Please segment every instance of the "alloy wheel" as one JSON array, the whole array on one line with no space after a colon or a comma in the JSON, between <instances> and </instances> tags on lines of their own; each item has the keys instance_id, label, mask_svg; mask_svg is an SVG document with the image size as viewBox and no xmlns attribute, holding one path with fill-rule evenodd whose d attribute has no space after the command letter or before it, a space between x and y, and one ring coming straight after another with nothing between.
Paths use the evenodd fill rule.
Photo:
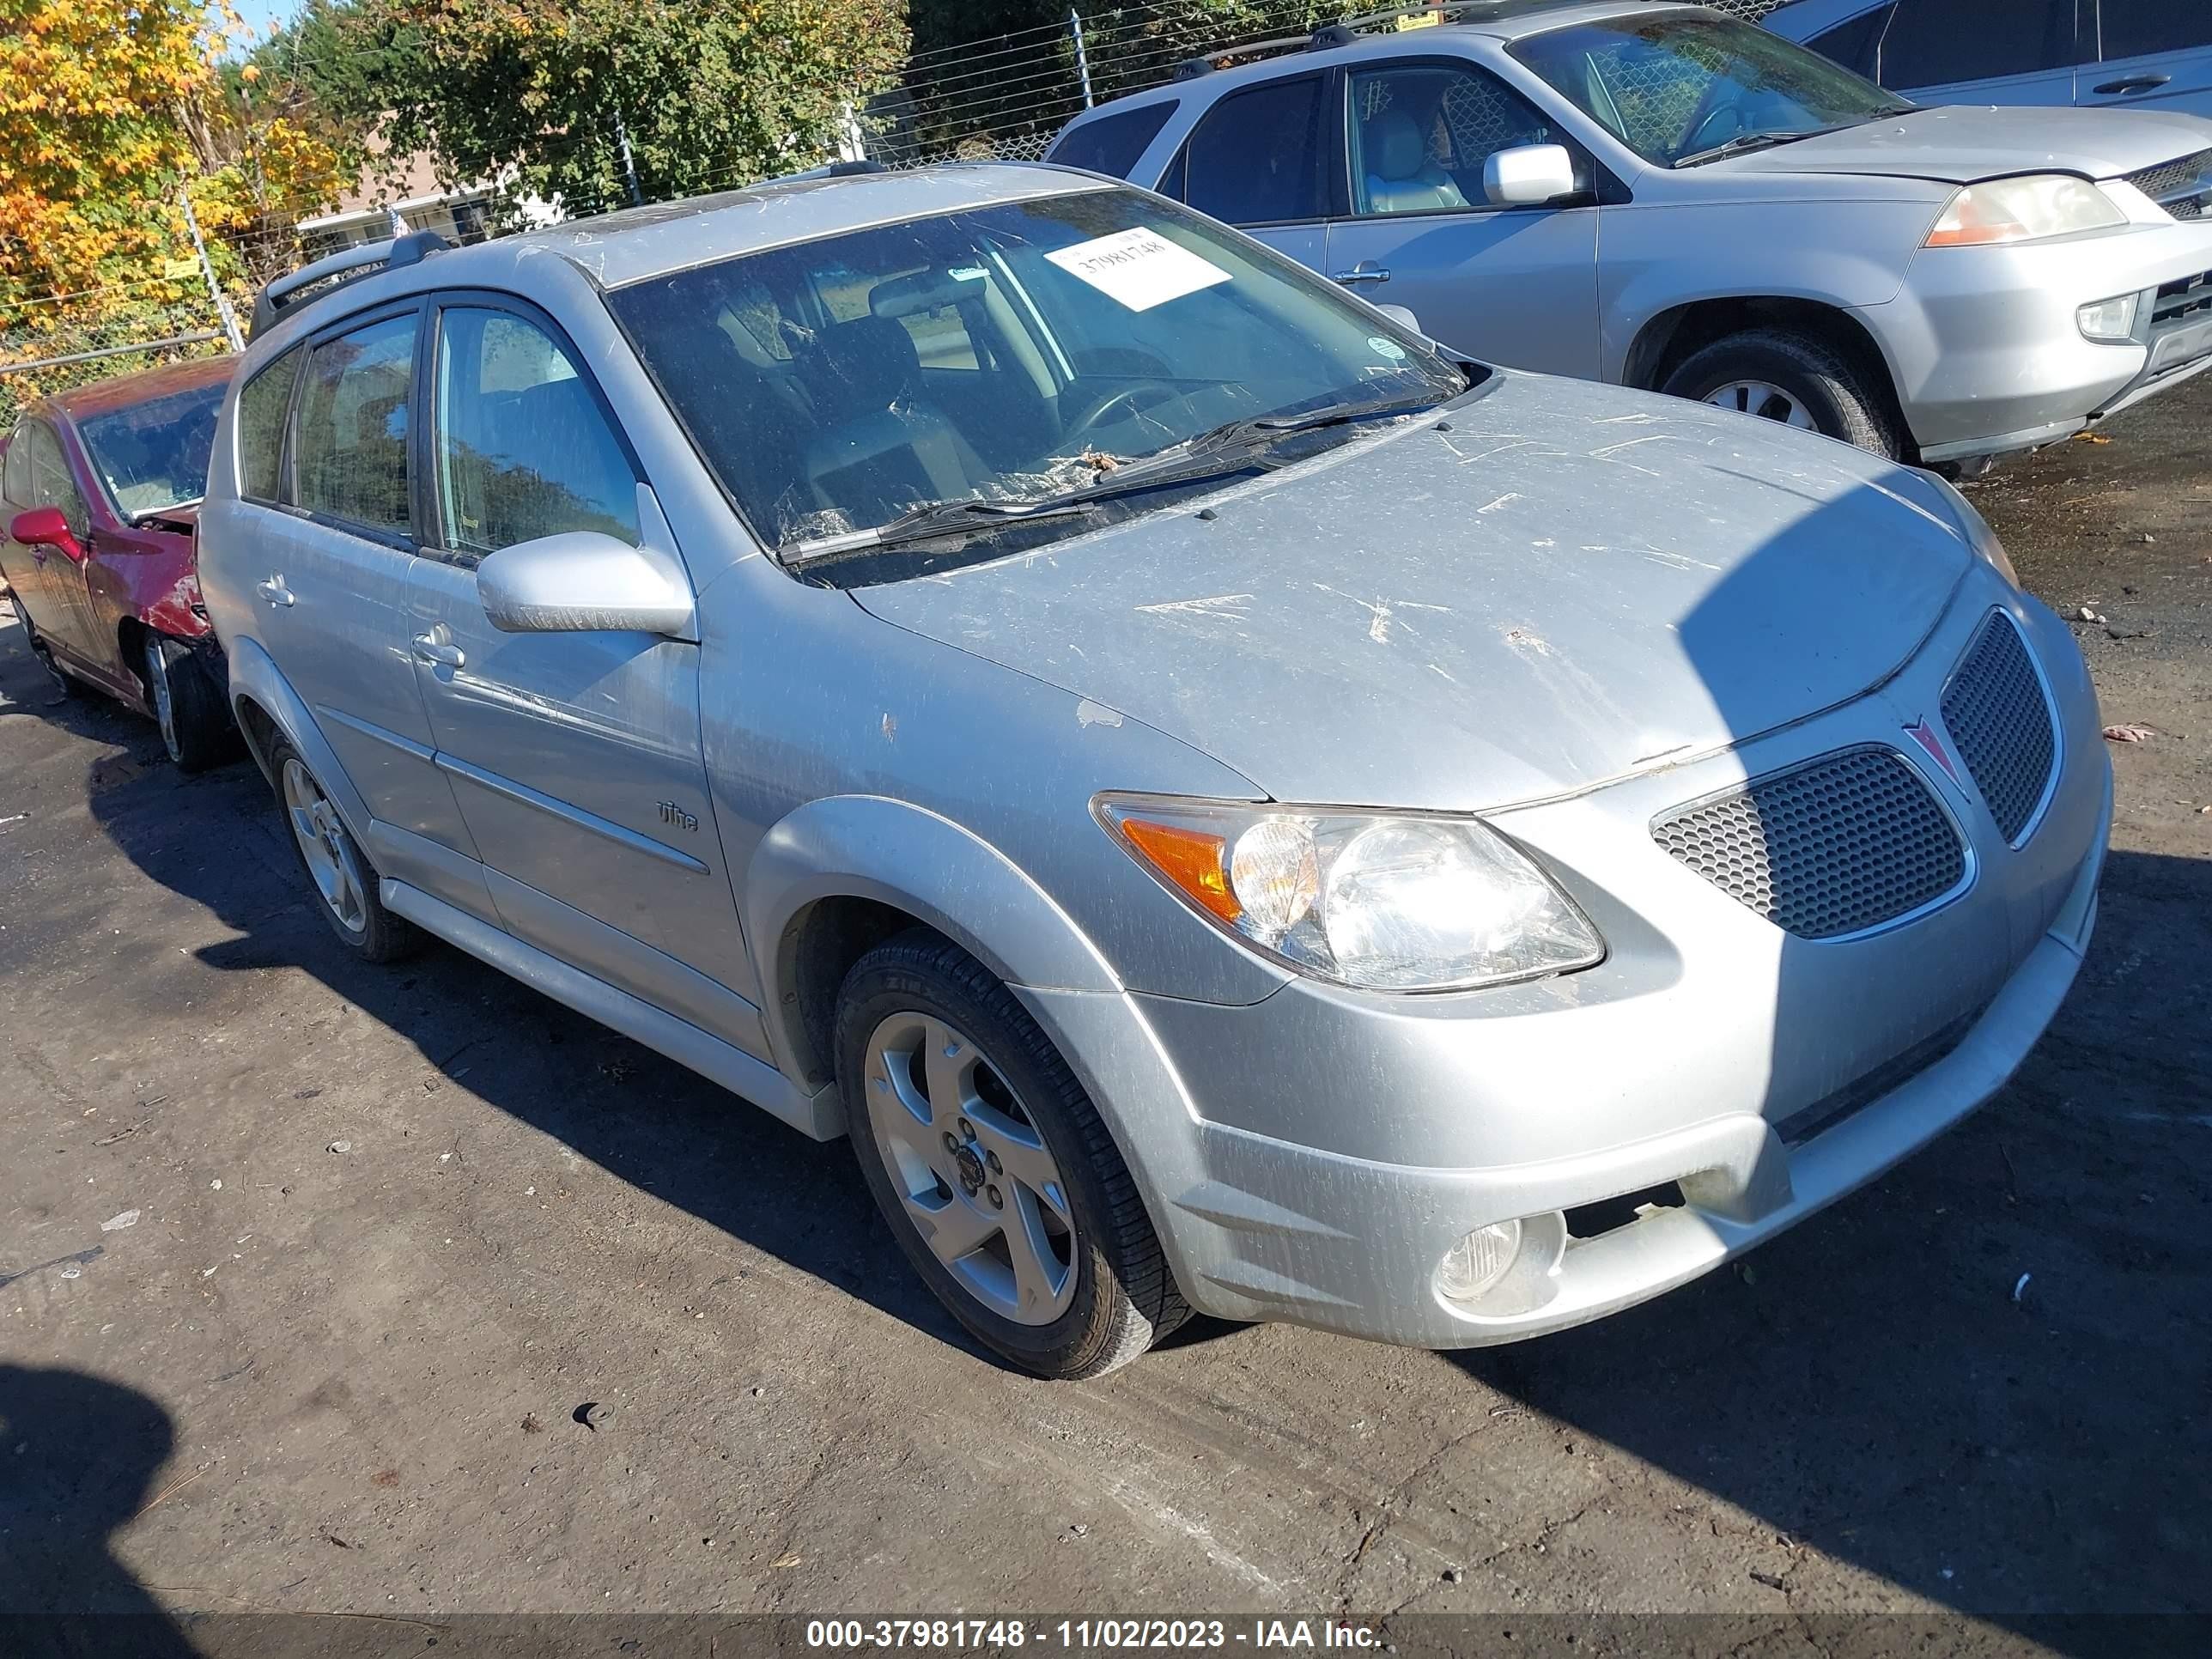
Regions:
<instances>
[{"instance_id":1,"label":"alloy wheel","mask_svg":"<svg viewBox=\"0 0 2212 1659\"><path fill-rule=\"evenodd\" d=\"M1080 1246L1062 1172L1026 1109L987 1054L943 1020L916 1012L894 1014L880 1022L866 1044L865 1073L870 1126L906 1218L957 1283L988 1310L1017 1324L1048 1325L1069 1310L1078 1288Z\"/></svg>"},{"instance_id":2,"label":"alloy wheel","mask_svg":"<svg viewBox=\"0 0 2212 1659\"><path fill-rule=\"evenodd\" d=\"M368 925L366 884L359 860L335 808L299 758L287 758L281 775L285 811L311 878L331 914L348 933L364 933Z\"/></svg>"},{"instance_id":3,"label":"alloy wheel","mask_svg":"<svg viewBox=\"0 0 2212 1659\"><path fill-rule=\"evenodd\" d=\"M1819 427L1802 401L1785 390L1770 382L1747 380L1729 382L1710 392L1703 400L1711 405L1773 421L1802 429L1817 431Z\"/></svg>"},{"instance_id":4,"label":"alloy wheel","mask_svg":"<svg viewBox=\"0 0 2212 1659\"><path fill-rule=\"evenodd\" d=\"M159 637L149 637L144 653L148 684L159 728L172 760L181 759L181 746L176 729L173 696L163 646Z\"/></svg>"}]
</instances>

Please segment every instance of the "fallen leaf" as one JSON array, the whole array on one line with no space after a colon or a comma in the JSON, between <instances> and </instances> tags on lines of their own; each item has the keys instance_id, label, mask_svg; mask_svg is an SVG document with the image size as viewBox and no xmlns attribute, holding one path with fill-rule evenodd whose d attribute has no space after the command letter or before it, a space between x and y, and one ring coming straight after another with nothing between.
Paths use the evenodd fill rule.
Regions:
<instances>
[{"instance_id":1,"label":"fallen leaf","mask_svg":"<svg viewBox=\"0 0 2212 1659\"><path fill-rule=\"evenodd\" d=\"M2087 431L2075 434L2075 441L2105 446L2113 441L2109 436Z\"/></svg>"},{"instance_id":2,"label":"fallen leaf","mask_svg":"<svg viewBox=\"0 0 2212 1659\"><path fill-rule=\"evenodd\" d=\"M794 1567L801 1564L803 1557L798 1554L790 1554L780 1558L771 1563L772 1569L787 1569Z\"/></svg>"},{"instance_id":3,"label":"fallen leaf","mask_svg":"<svg viewBox=\"0 0 2212 1659\"><path fill-rule=\"evenodd\" d=\"M2134 723L2123 723L2105 726L2101 736L2111 741L2132 744L2144 742L2156 735L2154 729L2144 725Z\"/></svg>"}]
</instances>

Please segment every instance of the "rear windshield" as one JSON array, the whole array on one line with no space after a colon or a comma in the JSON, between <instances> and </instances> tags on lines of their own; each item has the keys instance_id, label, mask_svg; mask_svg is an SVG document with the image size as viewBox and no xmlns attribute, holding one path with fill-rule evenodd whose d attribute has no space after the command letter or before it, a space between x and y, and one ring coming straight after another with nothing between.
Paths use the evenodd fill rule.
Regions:
<instances>
[{"instance_id":1,"label":"rear windshield","mask_svg":"<svg viewBox=\"0 0 2212 1659\"><path fill-rule=\"evenodd\" d=\"M1516 58L1647 161L1670 167L1766 142L1782 143L1911 110L1915 106L1813 52L1746 23L1691 13L1668 13L1570 26L1533 35L1510 48Z\"/></svg>"},{"instance_id":2,"label":"rear windshield","mask_svg":"<svg viewBox=\"0 0 2212 1659\"><path fill-rule=\"evenodd\" d=\"M1466 388L1467 378L1425 341L1278 256L1183 210L1123 190L1103 189L908 221L732 258L617 290L608 303L722 484L763 541L781 550L873 529L916 507L966 501L1020 504L1094 484L1118 465L1178 447L1228 422L1395 400L1444 400Z\"/></svg>"},{"instance_id":3,"label":"rear windshield","mask_svg":"<svg viewBox=\"0 0 2212 1659\"><path fill-rule=\"evenodd\" d=\"M204 496L215 427L226 383L219 381L78 422L79 433L112 499L124 514L134 519L198 500Z\"/></svg>"}]
</instances>

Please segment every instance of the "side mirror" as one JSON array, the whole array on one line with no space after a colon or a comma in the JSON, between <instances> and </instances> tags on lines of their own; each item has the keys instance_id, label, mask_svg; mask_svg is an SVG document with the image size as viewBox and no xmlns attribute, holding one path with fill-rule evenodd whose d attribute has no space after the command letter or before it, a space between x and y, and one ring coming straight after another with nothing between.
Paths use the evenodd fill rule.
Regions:
<instances>
[{"instance_id":1,"label":"side mirror","mask_svg":"<svg viewBox=\"0 0 2212 1659\"><path fill-rule=\"evenodd\" d=\"M1572 157L1565 146L1539 143L1496 151L1486 159L1484 167L1484 189L1490 204L1504 207L1541 204L1576 192Z\"/></svg>"},{"instance_id":2,"label":"side mirror","mask_svg":"<svg viewBox=\"0 0 2212 1659\"><path fill-rule=\"evenodd\" d=\"M1377 304L1376 308L1405 328L1424 337L1427 337L1415 313L1410 307L1395 304Z\"/></svg>"},{"instance_id":3,"label":"side mirror","mask_svg":"<svg viewBox=\"0 0 2212 1659\"><path fill-rule=\"evenodd\" d=\"M26 546L51 546L58 549L73 561L82 563L88 556L58 507L49 506L30 509L15 515L9 526L10 538Z\"/></svg>"},{"instance_id":4,"label":"side mirror","mask_svg":"<svg viewBox=\"0 0 2212 1659\"><path fill-rule=\"evenodd\" d=\"M599 532L571 532L510 546L484 557L476 572L479 601L494 627L510 634L630 630L695 642L698 638L693 592L687 575L673 554L650 546L636 547Z\"/></svg>"}]
</instances>

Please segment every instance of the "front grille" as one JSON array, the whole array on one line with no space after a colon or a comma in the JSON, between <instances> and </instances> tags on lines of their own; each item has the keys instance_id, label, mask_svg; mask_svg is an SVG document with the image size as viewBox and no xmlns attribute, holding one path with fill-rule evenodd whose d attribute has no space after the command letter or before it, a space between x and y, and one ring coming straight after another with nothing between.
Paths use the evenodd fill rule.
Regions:
<instances>
[{"instance_id":1,"label":"front grille","mask_svg":"<svg viewBox=\"0 0 2212 1659\"><path fill-rule=\"evenodd\" d=\"M2153 304L2152 331L2154 335L2173 328L2200 321L2212 313L2212 270L2162 284L2158 289Z\"/></svg>"},{"instance_id":2,"label":"front grille","mask_svg":"<svg viewBox=\"0 0 2212 1659\"><path fill-rule=\"evenodd\" d=\"M1992 611L1984 620L1942 693L1942 721L2006 842L2017 843L2047 788L2056 758L2057 739L2049 704L2024 644L2013 623L2001 612Z\"/></svg>"},{"instance_id":3,"label":"front grille","mask_svg":"<svg viewBox=\"0 0 2212 1659\"><path fill-rule=\"evenodd\" d=\"M2207 149L2168 163L2147 168L2125 175L2126 179L2177 219L2197 220L2212 211L2212 149Z\"/></svg>"},{"instance_id":4,"label":"front grille","mask_svg":"<svg viewBox=\"0 0 2212 1659\"><path fill-rule=\"evenodd\" d=\"M1794 1148L1812 1139L1928 1070L1954 1051L1978 1018L1981 1010L1958 1018L1935 1034L1864 1073L1840 1089L1776 1122L1773 1127L1784 1145Z\"/></svg>"},{"instance_id":5,"label":"front grille","mask_svg":"<svg viewBox=\"0 0 2212 1659\"><path fill-rule=\"evenodd\" d=\"M1820 940L1855 933L1905 915L1959 887L1966 875L1965 851L1958 832L1917 773L1893 750L1870 746L1844 750L1752 781L1732 792L1662 817L1652 823L1653 837L1670 855L1794 936Z\"/></svg>"}]
</instances>

